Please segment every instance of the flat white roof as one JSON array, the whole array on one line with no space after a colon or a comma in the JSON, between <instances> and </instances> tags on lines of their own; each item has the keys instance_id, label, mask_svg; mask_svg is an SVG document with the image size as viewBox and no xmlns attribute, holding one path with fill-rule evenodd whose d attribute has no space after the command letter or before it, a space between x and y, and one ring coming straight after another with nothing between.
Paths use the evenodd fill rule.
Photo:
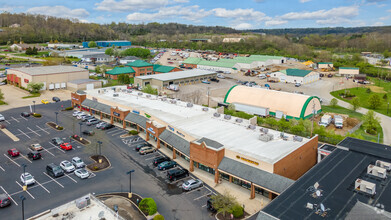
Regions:
<instances>
[{"instance_id":1,"label":"flat white roof","mask_svg":"<svg viewBox=\"0 0 391 220\"><path fill-rule=\"evenodd\" d=\"M207 111L203 111L204 106L194 105L191 107L187 107L187 103L178 100L176 104L172 104L168 98L165 102L159 97L152 95L151 98L147 98L145 93L141 96L138 95L139 91L133 91L132 93L118 92L119 97L113 97L114 90L108 88L106 93L98 93L98 89L85 91L89 96L101 98L108 102L111 102L114 107L116 103L131 107L137 110L141 110L165 122L197 139L204 137L221 143L225 148L262 161L273 164L300 147L310 140L304 137L301 142L293 141L294 135L284 134L289 140L283 140L280 136L280 131L269 130L268 134L273 135L274 139L268 142L259 140L260 132L261 127L257 126L254 130L248 129L249 121L243 119L242 123L237 123L234 116L229 120L224 119L223 115L217 118L212 115L217 111L211 108ZM127 88L121 85L122 90Z\"/></svg>"},{"instance_id":2,"label":"flat white roof","mask_svg":"<svg viewBox=\"0 0 391 220\"><path fill-rule=\"evenodd\" d=\"M217 73L214 71L205 70L197 69L194 69L190 70L180 71L151 75L139 76L135 78L144 79L154 79L162 81L174 80L187 78L200 76L212 74Z\"/></svg>"},{"instance_id":3,"label":"flat white roof","mask_svg":"<svg viewBox=\"0 0 391 220\"><path fill-rule=\"evenodd\" d=\"M13 68L9 70L13 70L25 73L31 75L43 75L50 74L65 73L74 72L89 71L78 67L70 66L58 65L56 66L49 66L31 67Z\"/></svg>"}]
</instances>

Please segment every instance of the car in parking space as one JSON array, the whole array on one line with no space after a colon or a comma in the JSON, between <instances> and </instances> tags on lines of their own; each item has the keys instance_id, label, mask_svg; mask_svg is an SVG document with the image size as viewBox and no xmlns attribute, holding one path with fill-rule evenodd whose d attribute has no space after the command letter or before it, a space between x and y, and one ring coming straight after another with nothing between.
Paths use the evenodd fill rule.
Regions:
<instances>
[{"instance_id":1,"label":"car in parking space","mask_svg":"<svg viewBox=\"0 0 391 220\"><path fill-rule=\"evenodd\" d=\"M301 85L301 83L295 83L295 87L300 87Z\"/></svg>"},{"instance_id":2,"label":"car in parking space","mask_svg":"<svg viewBox=\"0 0 391 220\"><path fill-rule=\"evenodd\" d=\"M79 111L77 110L73 112L72 116L75 117L82 112Z\"/></svg>"},{"instance_id":3,"label":"car in parking space","mask_svg":"<svg viewBox=\"0 0 391 220\"><path fill-rule=\"evenodd\" d=\"M14 157L16 157L20 155L20 152L15 148L11 148L13 149L10 149L7 151L9 156Z\"/></svg>"},{"instance_id":4,"label":"car in parking space","mask_svg":"<svg viewBox=\"0 0 391 220\"><path fill-rule=\"evenodd\" d=\"M189 174L188 170L184 169L177 168L177 169L170 170L167 172L167 176L170 181L175 181L185 177L189 176Z\"/></svg>"},{"instance_id":5,"label":"car in parking space","mask_svg":"<svg viewBox=\"0 0 391 220\"><path fill-rule=\"evenodd\" d=\"M63 143L60 145L61 149L68 151L68 150L72 150L72 145L69 143Z\"/></svg>"},{"instance_id":6,"label":"car in parking space","mask_svg":"<svg viewBox=\"0 0 391 220\"><path fill-rule=\"evenodd\" d=\"M177 166L177 163L174 161L167 161L163 162L158 165L158 169L160 170L164 170L172 168Z\"/></svg>"},{"instance_id":7,"label":"car in parking space","mask_svg":"<svg viewBox=\"0 0 391 220\"><path fill-rule=\"evenodd\" d=\"M52 143L58 146L64 143L64 142L61 138L57 137L55 137L51 140L52 142Z\"/></svg>"},{"instance_id":8,"label":"car in parking space","mask_svg":"<svg viewBox=\"0 0 391 220\"><path fill-rule=\"evenodd\" d=\"M205 84L210 84L210 81L206 80L202 80L201 82Z\"/></svg>"},{"instance_id":9,"label":"car in parking space","mask_svg":"<svg viewBox=\"0 0 391 220\"><path fill-rule=\"evenodd\" d=\"M225 76L221 75L222 74L217 74L217 78L224 79L225 79Z\"/></svg>"},{"instance_id":10,"label":"car in parking space","mask_svg":"<svg viewBox=\"0 0 391 220\"><path fill-rule=\"evenodd\" d=\"M156 148L148 146L149 147L144 147L139 150L139 154L142 155L144 155L155 152L156 150Z\"/></svg>"},{"instance_id":11,"label":"car in parking space","mask_svg":"<svg viewBox=\"0 0 391 220\"><path fill-rule=\"evenodd\" d=\"M219 82L219 80L215 78L211 78L210 81L213 81L217 83Z\"/></svg>"},{"instance_id":12,"label":"car in parking space","mask_svg":"<svg viewBox=\"0 0 391 220\"><path fill-rule=\"evenodd\" d=\"M48 175L55 177L59 177L64 175L64 172L61 167L53 163L46 165L46 171Z\"/></svg>"},{"instance_id":13,"label":"car in parking space","mask_svg":"<svg viewBox=\"0 0 391 220\"><path fill-rule=\"evenodd\" d=\"M35 180L33 176L29 173L25 172L26 173L22 173L20 177L21 181L23 184L24 185L31 185L35 183Z\"/></svg>"},{"instance_id":14,"label":"car in parking space","mask_svg":"<svg viewBox=\"0 0 391 220\"><path fill-rule=\"evenodd\" d=\"M86 124L88 126L94 125L99 123L100 121L94 118L90 119L89 119Z\"/></svg>"},{"instance_id":15,"label":"car in parking space","mask_svg":"<svg viewBox=\"0 0 391 220\"><path fill-rule=\"evenodd\" d=\"M87 169L81 168L76 170L74 171L76 172L74 172L76 176L82 179L85 179L89 177L90 175L89 171L85 170Z\"/></svg>"},{"instance_id":16,"label":"car in parking space","mask_svg":"<svg viewBox=\"0 0 391 220\"><path fill-rule=\"evenodd\" d=\"M186 181L182 184L182 189L189 191L193 189L198 188L203 186L203 182L202 181L198 179L194 180L195 179L191 179Z\"/></svg>"},{"instance_id":17,"label":"car in parking space","mask_svg":"<svg viewBox=\"0 0 391 220\"><path fill-rule=\"evenodd\" d=\"M5 117L1 114L0 115L0 121L5 121Z\"/></svg>"},{"instance_id":18,"label":"car in parking space","mask_svg":"<svg viewBox=\"0 0 391 220\"><path fill-rule=\"evenodd\" d=\"M71 161L73 165L77 168L81 168L85 167L85 164L81 158L77 157L73 157Z\"/></svg>"},{"instance_id":19,"label":"car in parking space","mask_svg":"<svg viewBox=\"0 0 391 220\"><path fill-rule=\"evenodd\" d=\"M38 143L30 145L30 149L34 151L39 151L43 150L43 147Z\"/></svg>"},{"instance_id":20,"label":"car in parking space","mask_svg":"<svg viewBox=\"0 0 391 220\"><path fill-rule=\"evenodd\" d=\"M146 147L153 146L149 143L146 142L141 144L136 145L136 148L135 146L134 150L139 151L141 148Z\"/></svg>"},{"instance_id":21,"label":"car in parking space","mask_svg":"<svg viewBox=\"0 0 391 220\"><path fill-rule=\"evenodd\" d=\"M23 117L29 117L30 115L30 113L26 112L22 112L21 115Z\"/></svg>"},{"instance_id":22,"label":"car in parking space","mask_svg":"<svg viewBox=\"0 0 391 220\"><path fill-rule=\"evenodd\" d=\"M41 102L41 103L45 104L49 104L49 103L46 99L42 99Z\"/></svg>"},{"instance_id":23,"label":"car in parking space","mask_svg":"<svg viewBox=\"0 0 391 220\"><path fill-rule=\"evenodd\" d=\"M31 158L32 160L36 160L41 158L41 154L37 151L32 151L27 154L28 158Z\"/></svg>"},{"instance_id":24,"label":"car in parking space","mask_svg":"<svg viewBox=\"0 0 391 220\"><path fill-rule=\"evenodd\" d=\"M53 96L52 101L56 102L60 102L60 98L56 97L54 97Z\"/></svg>"},{"instance_id":25,"label":"car in parking space","mask_svg":"<svg viewBox=\"0 0 391 220\"><path fill-rule=\"evenodd\" d=\"M84 130L82 133L85 135L90 136L92 136L96 133L94 131L90 130Z\"/></svg>"},{"instance_id":26,"label":"car in parking space","mask_svg":"<svg viewBox=\"0 0 391 220\"><path fill-rule=\"evenodd\" d=\"M212 198L211 198L207 200L207 209L212 212L216 212L216 210L213 206L213 202Z\"/></svg>"},{"instance_id":27,"label":"car in parking space","mask_svg":"<svg viewBox=\"0 0 391 220\"><path fill-rule=\"evenodd\" d=\"M170 161L170 158L163 156L159 156L155 158L154 158L153 162L152 162L155 167L159 165L161 163L166 161Z\"/></svg>"},{"instance_id":28,"label":"car in parking space","mask_svg":"<svg viewBox=\"0 0 391 220\"><path fill-rule=\"evenodd\" d=\"M9 206L11 203L11 199L5 194L0 194L0 205L1 209L3 207Z\"/></svg>"},{"instance_id":29,"label":"car in parking space","mask_svg":"<svg viewBox=\"0 0 391 220\"><path fill-rule=\"evenodd\" d=\"M84 115L81 117L81 121L84 121L82 122L87 121L91 119L95 119L95 117L90 115Z\"/></svg>"},{"instance_id":30,"label":"car in parking space","mask_svg":"<svg viewBox=\"0 0 391 220\"><path fill-rule=\"evenodd\" d=\"M81 113L77 115L77 119L79 119L79 120L83 118L83 117L87 115L86 113L82 112Z\"/></svg>"},{"instance_id":31,"label":"car in parking space","mask_svg":"<svg viewBox=\"0 0 391 220\"><path fill-rule=\"evenodd\" d=\"M97 124L96 123L96 128L99 129L100 129L106 124L108 123L105 122L101 122Z\"/></svg>"},{"instance_id":32,"label":"car in parking space","mask_svg":"<svg viewBox=\"0 0 391 220\"><path fill-rule=\"evenodd\" d=\"M110 129L114 127L114 125L108 123L104 125L100 128L103 130L107 130Z\"/></svg>"},{"instance_id":33,"label":"car in parking space","mask_svg":"<svg viewBox=\"0 0 391 220\"><path fill-rule=\"evenodd\" d=\"M75 166L70 162L66 160L65 160L60 163L60 167L66 172L69 173L75 171Z\"/></svg>"}]
</instances>

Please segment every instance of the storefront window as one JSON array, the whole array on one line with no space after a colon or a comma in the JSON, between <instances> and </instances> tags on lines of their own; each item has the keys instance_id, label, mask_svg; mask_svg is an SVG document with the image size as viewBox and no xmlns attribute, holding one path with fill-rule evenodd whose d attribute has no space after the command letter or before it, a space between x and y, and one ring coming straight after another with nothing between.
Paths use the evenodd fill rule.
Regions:
<instances>
[{"instance_id":1,"label":"storefront window","mask_svg":"<svg viewBox=\"0 0 391 220\"><path fill-rule=\"evenodd\" d=\"M225 180L229 181L229 175L228 175L224 173L220 173L221 178Z\"/></svg>"},{"instance_id":2,"label":"storefront window","mask_svg":"<svg viewBox=\"0 0 391 220\"><path fill-rule=\"evenodd\" d=\"M249 182L243 181L234 177L232 177L232 182L236 184L245 188L249 189L251 188L251 184Z\"/></svg>"},{"instance_id":3,"label":"storefront window","mask_svg":"<svg viewBox=\"0 0 391 220\"><path fill-rule=\"evenodd\" d=\"M209 166L202 165L204 164L199 163L199 167L198 168L212 174L215 174L215 170L212 168L207 167Z\"/></svg>"}]
</instances>

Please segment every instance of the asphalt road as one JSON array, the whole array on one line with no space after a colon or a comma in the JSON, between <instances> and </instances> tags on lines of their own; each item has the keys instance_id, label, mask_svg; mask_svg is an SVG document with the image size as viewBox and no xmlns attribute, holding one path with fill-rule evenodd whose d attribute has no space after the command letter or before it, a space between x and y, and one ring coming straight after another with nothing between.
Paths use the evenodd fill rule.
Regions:
<instances>
[{"instance_id":1,"label":"asphalt road","mask_svg":"<svg viewBox=\"0 0 391 220\"><path fill-rule=\"evenodd\" d=\"M61 105L70 106L70 101L56 103L45 105L36 105L36 111L44 116L39 119L30 117L25 119L20 116L20 112L29 111L29 107L23 107L1 112L6 118L5 124L8 129L21 140L16 143L0 131L0 193L6 193L10 195L13 201L11 206L0 209L0 219L20 219L22 215L21 195L25 196L25 216L30 217L46 210L51 209L89 193L129 192L129 176L126 172L133 169L136 171L132 174L132 191L144 197L151 197L156 201L159 212L167 219L213 219L212 215L206 209L206 202L209 196L215 193L208 185L190 192L185 192L179 187L185 179L171 183L167 181L165 171L159 171L151 165L153 159L159 152L143 156L134 151L134 145L145 141L140 138L136 141L131 138L119 138L127 132L117 127L106 131L102 131L88 126L88 128L97 132L93 137L85 137L93 143L88 146L83 146L75 142L71 143L74 149L66 152L49 143L53 137L60 137L67 141L72 133L79 133L80 128L79 121L73 117L71 111L61 112ZM81 180L72 173L59 178L53 179L45 174L45 166L51 162L58 164L63 160L70 160L75 156L81 157L87 164L93 162L89 157L97 152L97 140L102 140L102 153L111 161L111 168L96 173L86 180ZM30 161L24 157L28 152L28 146L34 143L40 143L45 149L41 151L44 160ZM20 181L20 176L23 172L22 164L27 165L26 170L34 176L38 183L29 187L27 192L23 192ZM44 124L49 121L55 122L55 111L59 111L58 122L65 127L64 131L57 131ZM17 158L7 158L6 150L16 147L23 154ZM85 131L87 127L84 122L81 129ZM191 176L186 178L195 178Z\"/></svg>"}]
</instances>

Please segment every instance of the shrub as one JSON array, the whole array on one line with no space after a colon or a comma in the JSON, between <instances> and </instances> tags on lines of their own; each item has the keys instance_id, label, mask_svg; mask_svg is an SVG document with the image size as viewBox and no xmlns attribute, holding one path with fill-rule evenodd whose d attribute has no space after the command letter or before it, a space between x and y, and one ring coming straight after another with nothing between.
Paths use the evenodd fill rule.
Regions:
<instances>
[{"instance_id":1,"label":"shrub","mask_svg":"<svg viewBox=\"0 0 391 220\"><path fill-rule=\"evenodd\" d=\"M165 218L161 215L157 215L152 219L155 220L164 220Z\"/></svg>"},{"instance_id":2,"label":"shrub","mask_svg":"<svg viewBox=\"0 0 391 220\"><path fill-rule=\"evenodd\" d=\"M235 204L232 208L232 213L235 218L239 218L243 216L244 212L243 207L239 206L241 205Z\"/></svg>"},{"instance_id":3,"label":"shrub","mask_svg":"<svg viewBox=\"0 0 391 220\"><path fill-rule=\"evenodd\" d=\"M68 107L64 109L68 111L70 110L73 110L73 107Z\"/></svg>"},{"instance_id":4,"label":"shrub","mask_svg":"<svg viewBox=\"0 0 391 220\"><path fill-rule=\"evenodd\" d=\"M330 101L330 105L333 107L336 107L338 103L338 100L334 98Z\"/></svg>"},{"instance_id":5,"label":"shrub","mask_svg":"<svg viewBox=\"0 0 391 220\"><path fill-rule=\"evenodd\" d=\"M40 118L41 116L42 115L38 113L34 113L33 116L33 117Z\"/></svg>"},{"instance_id":6,"label":"shrub","mask_svg":"<svg viewBox=\"0 0 391 220\"><path fill-rule=\"evenodd\" d=\"M93 167L94 170L98 170L98 167L96 166Z\"/></svg>"},{"instance_id":7,"label":"shrub","mask_svg":"<svg viewBox=\"0 0 391 220\"><path fill-rule=\"evenodd\" d=\"M369 93L371 93L371 89L369 88L367 88L366 92Z\"/></svg>"},{"instance_id":8,"label":"shrub","mask_svg":"<svg viewBox=\"0 0 391 220\"><path fill-rule=\"evenodd\" d=\"M58 125L57 130L63 130L63 127L59 126Z\"/></svg>"},{"instance_id":9,"label":"shrub","mask_svg":"<svg viewBox=\"0 0 391 220\"><path fill-rule=\"evenodd\" d=\"M130 133L128 134L133 135L137 135L139 132L136 130L132 130L128 132Z\"/></svg>"},{"instance_id":10,"label":"shrub","mask_svg":"<svg viewBox=\"0 0 391 220\"><path fill-rule=\"evenodd\" d=\"M157 207L155 201L151 198L143 198L139 204L139 208L144 212L149 214L147 215L152 215L156 213L157 211Z\"/></svg>"}]
</instances>

